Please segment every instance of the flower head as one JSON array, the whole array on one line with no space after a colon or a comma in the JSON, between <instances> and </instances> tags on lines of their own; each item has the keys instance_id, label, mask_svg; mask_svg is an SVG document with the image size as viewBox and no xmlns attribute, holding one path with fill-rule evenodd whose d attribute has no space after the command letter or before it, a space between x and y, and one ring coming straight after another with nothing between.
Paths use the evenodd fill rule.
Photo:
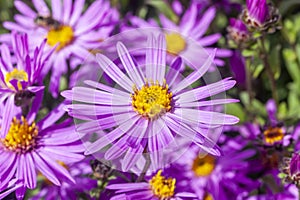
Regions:
<instances>
[{"instance_id":1,"label":"flower head","mask_svg":"<svg viewBox=\"0 0 300 200\"><path fill-rule=\"evenodd\" d=\"M228 30L228 35L229 39L233 40L237 45L240 45L248 41L250 41L249 40L251 36L249 32L248 31L247 27L243 22L243 21L238 19L230 18L230 25L227 30Z\"/></svg>"},{"instance_id":2,"label":"flower head","mask_svg":"<svg viewBox=\"0 0 300 200\"><path fill-rule=\"evenodd\" d=\"M121 193L114 196L110 199L115 199L115 200L123 198L126 199L139 199L139 197L144 197L142 198L146 200L159 199L163 200L166 199L195 199L196 195L192 193L186 192L179 192L177 186L177 182L181 181L171 177L167 177L162 175L162 170L159 170L156 174L151 177L147 177L147 182L134 183L130 183L112 184L105 187L110 190L116 190L116 193Z\"/></svg>"},{"instance_id":3,"label":"flower head","mask_svg":"<svg viewBox=\"0 0 300 200\"><path fill-rule=\"evenodd\" d=\"M216 10L214 7L211 7L204 12L200 14L198 9L199 3L192 1L189 8L185 12L181 19L178 23L173 22L165 16L161 14L159 17L162 25L161 33L165 34L167 50L168 54L171 59L167 59L168 62L174 58L174 56L180 56L185 58L195 66L197 66L199 60L206 59L200 57L199 52L197 49L197 45L204 47L210 54L215 50L211 46L217 42L221 38L221 34L217 33L205 36L208 29L215 16ZM128 19L134 28L138 28L153 27L158 28L159 26L154 20L145 21L135 16L130 16ZM216 65L221 66L225 64L222 58L231 56L231 51L227 49L218 49L214 61ZM124 29L128 28L126 25Z\"/></svg>"},{"instance_id":4,"label":"flower head","mask_svg":"<svg viewBox=\"0 0 300 200\"><path fill-rule=\"evenodd\" d=\"M174 177L183 176L187 182L186 184L191 186L192 192L196 194L199 199L231 199L233 195L237 197L243 196L244 192L248 193L258 185L258 183L252 180L246 175L249 169L249 165L246 160L255 155L255 151L250 149L246 150L242 150L245 146L238 141L231 140L221 147L223 151L224 155L220 157L217 157L206 153L193 146L187 151L173 164L173 168L178 168L178 175Z\"/></svg>"},{"instance_id":5,"label":"flower head","mask_svg":"<svg viewBox=\"0 0 300 200\"><path fill-rule=\"evenodd\" d=\"M78 136L74 131L74 126L58 125L52 124L57 120L65 113L61 111L61 107L56 108L47 116L36 123L32 113L29 113L27 117L22 116L20 108L14 106L12 101L8 101L5 106L3 113L1 125L0 144L1 163L0 178L1 183L0 190L2 192L6 189L16 190L19 199L23 199L26 188L34 189L36 187L37 177L37 170L43 174L49 181L56 185L61 185L61 181L67 181L74 184L74 179L65 168L58 164L59 161L66 163L71 163L83 159L83 155L80 155L83 149ZM10 185L12 180L17 184Z\"/></svg>"},{"instance_id":6,"label":"flower head","mask_svg":"<svg viewBox=\"0 0 300 200\"><path fill-rule=\"evenodd\" d=\"M280 17L278 10L270 4L267 4L266 0L247 0L247 5L246 9L243 10L242 14L242 18L246 25L252 30L261 30L274 29L274 25L279 21Z\"/></svg>"},{"instance_id":7,"label":"flower head","mask_svg":"<svg viewBox=\"0 0 300 200\"><path fill-rule=\"evenodd\" d=\"M128 75L124 74L114 63L105 56L100 54L96 56L100 66L121 89L115 88L89 80L84 82L93 88L81 87L75 87L70 91L66 91L61 94L68 99L78 102L66 107L71 116L89 121L78 125L77 131L88 134L97 130L103 130L108 132L99 134L100 138L87 147L86 154L92 154L111 144L104 155L105 159L112 160L125 155L122 164L122 171L128 171L144 153L149 153L153 164L157 167L162 165L162 150L171 146L176 137L180 136L195 142L198 146L215 155L220 155L220 151L213 141L206 136L207 130L212 127L217 127L227 124L233 124L238 122L237 118L233 116L211 111L206 111L204 107L214 105L235 102L237 101L232 99L219 99L207 101L205 99L224 91L234 86L235 81L225 79L215 83L193 89L187 88L196 81L210 68L214 54L210 56L203 65L188 76L181 80L178 71L181 66L181 59L177 58L169 68L166 67L166 44L164 34L157 37L152 35L149 39L146 51L146 66L137 66L125 46L119 42L117 48L122 64ZM88 124L94 124L88 128Z\"/></svg>"},{"instance_id":8,"label":"flower head","mask_svg":"<svg viewBox=\"0 0 300 200\"><path fill-rule=\"evenodd\" d=\"M50 90L55 98L58 94L58 89L60 76L68 71L67 60L70 60L71 68L74 69L78 63L78 59L81 61L91 57L92 54L88 51L99 46L100 42L107 38L114 27L116 19L118 18L117 13L110 6L109 2L101 0L97 0L84 11L84 1L80 0L71 1L67 0L51 0L51 11L44 0L37 1L37 0L32 1L34 10L20 0L15 1L15 5L20 14L16 15L17 22L5 22L4 25L7 29L25 33L31 35L30 43L39 43L45 39L47 39L46 51L55 47L54 56L50 59L48 64L41 73L46 74L52 69L52 73L50 85Z\"/></svg>"},{"instance_id":9,"label":"flower head","mask_svg":"<svg viewBox=\"0 0 300 200\"><path fill-rule=\"evenodd\" d=\"M42 69L44 68L52 52L46 53L43 52L46 41L41 41L40 45L34 47L34 54L31 53L29 49L30 49L28 42L28 34L20 34L12 33L11 37L12 47L12 52L14 56L12 58L9 48L5 43L1 45L0 83L0 95L1 93L0 102L6 99L10 96L14 96L13 100L14 100L16 106L24 106L28 105L32 98L36 95L38 91L42 90L44 87L42 84L43 77L41 74Z\"/></svg>"}]
</instances>

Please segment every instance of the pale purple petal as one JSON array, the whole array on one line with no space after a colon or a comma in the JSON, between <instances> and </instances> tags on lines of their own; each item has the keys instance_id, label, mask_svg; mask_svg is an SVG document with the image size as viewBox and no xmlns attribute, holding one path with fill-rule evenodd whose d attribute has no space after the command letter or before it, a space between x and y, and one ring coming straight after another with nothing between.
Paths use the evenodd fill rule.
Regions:
<instances>
[{"instance_id":1,"label":"pale purple petal","mask_svg":"<svg viewBox=\"0 0 300 200\"><path fill-rule=\"evenodd\" d=\"M73 9L72 14L70 18L69 24L73 27L77 22L81 14L84 7L85 0L76 0L73 5Z\"/></svg>"},{"instance_id":2,"label":"pale purple petal","mask_svg":"<svg viewBox=\"0 0 300 200\"><path fill-rule=\"evenodd\" d=\"M132 92L133 91L132 88L134 84L114 63L105 56L100 54L96 54L96 59L103 71L107 73L110 77L111 78L122 87L128 91L128 92Z\"/></svg>"},{"instance_id":3,"label":"pale purple petal","mask_svg":"<svg viewBox=\"0 0 300 200\"><path fill-rule=\"evenodd\" d=\"M218 94L227 90L233 87L236 83L236 81L232 80L229 79L231 78L227 78L225 79L220 81L204 86L194 89L188 91L178 95L178 99L177 102L180 103L186 103L195 101L209 97Z\"/></svg>"},{"instance_id":4,"label":"pale purple petal","mask_svg":"<svg viewBox=\"0 0 300 200\"><path fill-rule=\"evenodd\" d=\"M214 53L209 56L209 57L201 67L188 76L175 86L172 88L172 92L175 94L189 86L203 76L207 71L211 65L214 57L215 55L215 51Z\"/></svg>"},{"instance_id":5,"label":"pale purple petal","mask_svg":"<svg viewBox=\"0 0 300 200\"><path fill-rule=\"evenodd\" d=\"M117 43L117 48L118 54L125 69L127 73L131 79L136 84L138 88L141 88L144 84L143 76L139 70L137 68L132 58L124 44L120 42Z\"/></svg>"},{"instance_id":6,"label":"pale purple petal","mask_svg":"<svg viewBox=\"0 0 300 200\"><path fill-rule=\"evenodd\" d=\"M54 184L58 186L60 186L61 185L59 181L56 176L55 176L53 171L44 160L45 159L41 158L39 154L35 152L33 152L32 155L36 165L37 169L48 179Z\"/></svg>"},{"instance_id":7,"label":"pale purple petal","mask_svg":"<svg viewBox=\"0 0 300 200\"><path fill-rule=\"evenodd\" d=\"M112 131L99 139L93 143L89 146L88 146L86 151L85 154L91 154L96 152L100 150L104 147L113 142L119 138L126 133L129 129L135 125L136 121L138 121L139 117L140 116L137 116L133 118L128 120Z\"/></svg>"}]
</instances>

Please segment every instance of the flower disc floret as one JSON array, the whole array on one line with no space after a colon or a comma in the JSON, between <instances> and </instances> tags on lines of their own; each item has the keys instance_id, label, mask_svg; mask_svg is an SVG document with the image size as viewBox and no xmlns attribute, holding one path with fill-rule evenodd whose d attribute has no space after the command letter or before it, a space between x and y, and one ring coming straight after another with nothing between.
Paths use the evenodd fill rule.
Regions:
<instances>
[{"instance_id":1,"label":"flower disc floret","mask_svg":"<svg viewBox=\"0 0 300 200\"><path fill-rule=\"evenodd\" d=\"M273 145L274 143L282 141L282 140L284 136L284 132L282 128L280 127L270 127L263 132L264 135L264 139L267 144Z\"/></svg>"},{"instance_id":2,"label":"flower disc floret","mask_svg":"<svg viewBox=\"0 0 300 200\"><path fill-rule=\"evenodd\" d=\"M56 49L57 52L66 46L71 43L74 37L74 33L72 27L68 26L62 26L56 29L54 28L49 31L47 37L47 43L51 46L55 46L58 42L59 44Z\"/></svg>"},{"instance_id":3,"label":"flower disc floret","mask_svg":"<svg viewBox=\"0 0 300 200\"><path fill-rule=\"evenodd\" d=\"M35 141L38 134L38 128L34 122L30 125L28 123L25 117L22 116L21 121L15 118L13 120L10 126L10 128L5 138L1 140L1 141L7 149L18 152L22 152L23 153L28 151L32 149L36 145L36 141Z\"/></svg>"},{"instance_id":4,"label":"flower disc floret","mask_svg":"<svg viewBox=\"0 0 300 200\"><path fill-rule=\"evenodd\" d=\"M163 170L159 170L157 173L150 181L151 188L155 196L156 196L160 199L170 199L174 194L176 179L172 178L170 178L166 179L165 177L161 175L162 171Z\"/></svg>"},{"instance_id":5,"label":"flower disc floret","mask_svg":"<svg viewBox=\"0 0 300 200\"><path fill-rule=\"evenodd\" d=\"M201 176L201 177L210 175L214 169L215 167L215 158L209 154L205 156L200 155L195 158L192 167L192 169L197 176Z\"/></svg>"},{"instance_id":6,"label":"flower disc floret","mask_svg":"<svg viewBox=\"0 0 300 200\"><path fill-rule=\"evenodd\" d=\"M134 110L141 115L146 117L150 119L157 117L162 114L171 110L172 94L169 90L169 89L168 85L164 81L163 85L159 85L158 81L154 84L153 82L149 85L148 81L139 91L135 86L134 89L134 94L131 95L132 101L132 105Z\"/></svg>"}]
</instances>

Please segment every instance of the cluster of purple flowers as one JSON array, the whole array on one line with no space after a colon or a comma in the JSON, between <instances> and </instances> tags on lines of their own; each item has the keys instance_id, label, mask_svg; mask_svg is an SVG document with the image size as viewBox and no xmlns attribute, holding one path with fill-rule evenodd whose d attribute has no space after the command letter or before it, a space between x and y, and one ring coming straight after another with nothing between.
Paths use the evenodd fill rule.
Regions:
<instances>
[{"instance_id":1,"label":"cluster of purple flowers","mask_svg":"<svg viewBox=\"0 0 300 200\"><path fill-rule=\"evenodd\" d=\"M276 100L271 98L266 104L267 116L264 125L254 120L240 123L238 117L225 113L226 108L239 102L233 94L231 99L225 96L225 92L233 88L235 84L245 82L247 70L241 66L246 64L240 52L253 42L255 32L265 33L275 29L279 17L276 9L264 0L247 0L246 8L241 11L241 5L226 0L213 4L208 1L193 0L187 4L175 0L169 5L176 19L172 19L163 14L158 14L156 18L142 18L133 13L122 14L109 0L97 0L91 3L80 0L32 0L31 4L15 0L14 5L18 13L14 15L14 20L2 23L9 33L0 34L0 199L10 198L25 199L157 199L162 200L179 199L298 199L300 183L300 126L287 126L278 119ZM230 18L227 39L235 43L235 51L225 47L217 48L222 35L210 29L218 10L223 7L228 14L232 8L241 12L240 19ZM226 66L227 57L231 59L232 73L236 80L219 73L218 67Z\"/></svg>"}]
</instances>

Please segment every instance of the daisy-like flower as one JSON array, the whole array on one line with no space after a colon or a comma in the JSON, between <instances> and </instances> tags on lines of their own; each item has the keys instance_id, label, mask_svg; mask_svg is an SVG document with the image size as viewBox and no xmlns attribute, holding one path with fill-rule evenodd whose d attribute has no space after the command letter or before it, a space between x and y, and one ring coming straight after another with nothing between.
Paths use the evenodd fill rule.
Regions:
<instances>
[{"instance_id":1,"label":"daisy-like flower","mask_svg":"<svg viewBox=\"0 0 300 200\"><path fill-rule=\"evenodd\" d=\"M41 71L43 67L45 67L47 61L51 55L51 52L48 54L43 53L46 41L45 40L38 46L34 48L34 53L29 52L28 37L26 34L21 34L11 33L12 45L12 52L14 56L12 58L9 48L6 44L1 44L0 71L0 102L4 101L10 96L15 96L12 99L15 103L16 106L25 106L29 104L31 100L39 91L43 90L44 86L42 84L43 77L41 75Z\"/></svg>"},{"instance_id":2,"label":"daisy-like flower","mask_svg":"<svg viewBox=\"0 0 300 200\"><path fill-rule=\"evenodd\" d=\"M122 164L122 171L128 171L145 152L149 154L154 166L161 166L162 150L170 145L176 137L181 136L195 142L198 146L215 155L220 155L219 149L212 140L206 137L207 130L212 127L219 127L223 125L236 124L239 118L221 113L205 110L203 107L237 102L233 99L224 99L206 100L207 98L227 90L235 85L235 81L227 79L193 89L187 88L204 75L213 62L214 53L196 70L180 81L174 82L181 78L178 71L181 66L181 59L177 58L167 70L166 63L166 45L165 38L162 34L157 37L150 36L148 40L148 47L146 51L146 66L137 66L127 49L120 41L117 45L118 55L127 74L123 73L112 61L102 54L97 54L96 58L100 66L121 89L115 88L90 80L84 82L93 88L81 87L75 87L71 90L61 93L65 98L79 102L66 107L71 116L88 121L82 125L78 131L89 134L98 130L105 130L109 132L100 134L100 138L90 145L86 145L86 154L95 153L111 144L104 155L105 159L110 160L118 158L125 154Z\"/></svg>"},{"instance_id":3,"label":"daisy-like flower","mask_svg":"<svg viewBox=\"0 0 300 200\"><path fill-rule=\"evenodd\" d=\"M166 38L167 46L167 50L168 54L172 57L176 56L180 56L186 58L190 62L196 66L199 61L201 57L198 50L198 45L203 46L208 53L212 53L214 48L210 46L214 44L221 38L221 34L217 33L210 35L204 36L208 29L215 16L216 10L214 7L211 7L202 14L200 14L198 8L198 3L194 1L186 11L181 19L178 23L174 23L162 14L159 16L162 27ZM133 16L129 18L130 24L134 27L141 27L139 28L148 27L159 27L155 21L145 21L137 17ZM218 49L216 53L216 57L214 60L215 64L219 66L223 66L224 64L223 58L231 56L231 51L227 49Z\"/></svg>"},{"instance_id":4,"label":"daisy-like flower","mask_svg":"<svg viewBox=\"0 0 300 200\"><path fill-rule=\"evenodd\" d=\"M247 159L255 155L255 151L251 149L243 150L244 146L239 140L231 140L228 141L221 147L223 151L224 155L220 157L218 157L205 153L195 146L193 146L187 151L174 163L174 167L178 168L180 172L178 176L185 176L188 181L186 184L191 186L191 188L198 197L198 199L232 199L233 195L237 200L239 196L243 196L245 192L247 193L254 189L258 184L246 176L249 166L246 160Z\"/></svg>"},{"instance_id":5,"label":"daisy-like flower","mask_svg":"<svg viewBox=\"0 0 300 200\"><path fill-rule=\"evenodd\" d=\"M197 196L195 194L187 192L179 192L177 186L179 182L180 184L180 180L177 180L171 177L166 177L162 175L162 170L160 170L153 176L147 178L147 182L131 183L112 184L107 186L106 189L112 190L116 190L116 195L111 198L111 200L123 200L127 199L131 200L138 199L151 200L162 199L160 200L167 199L172 199L176 200L185 199L196 199Z\"/></svg>"},{"instance_id":6,"label":"daisy-like flower","mask_svg":"<svg viewBox=\"0 0 300 200\"><path fill-rule=\"evenodd\" d=\"M50 90L54 96L58 96L58 91L59 79L61 75L67 72L67 60L70 59L71 68L76 68L76 60L84 60L92 55L88 51L98 46L100 42L108 37L111 32L118 17L116 11L110 8L109 1L97 0L82 14L84 8L85 2L84 0L76 0L73 2L70 0L51 0L51 6L52 10L50 11L44 0L33 0L32 2L36 11L21 1L18 0L14 2L16 7L20 14L15 15L16 22L6 22L3 24L6 29L28 33L32 37L31 43L40 42L47 38L46 50L51 48L57 45L54 55L47 65L43 70L43 74L47 74L52 67L52 73L51 77Z\"/></svg>"},{"instance_id":7,"label":"daisy-like flower","mask_svg":"<svg viewBox=\"0 0 300 200\"><path fill-rule=\"evenodd\" d=\"M55 109L40 121L36 122L32 118L30 112L27 117L21 115L20 108L14 106L12 101L8 101L1 112L3 114L1 124L0 147L0 196L1 200L7 194L4 190L15 191L18 199L22 199L27 188L32 189L36 187L37 177L37 171L41 172L49 181L56 185L60 186L62 181L75 182L73 178L65 168L58 163L60 161L66 164L79 161L85 157L82 154L83 150L83 146L78 136L75 132L74 126L69 126L70 120L59 124L54 124L64 113L62 110L62 105ZM15 184L10 183L13 181Z\"/></svg>"}]
</instances>

